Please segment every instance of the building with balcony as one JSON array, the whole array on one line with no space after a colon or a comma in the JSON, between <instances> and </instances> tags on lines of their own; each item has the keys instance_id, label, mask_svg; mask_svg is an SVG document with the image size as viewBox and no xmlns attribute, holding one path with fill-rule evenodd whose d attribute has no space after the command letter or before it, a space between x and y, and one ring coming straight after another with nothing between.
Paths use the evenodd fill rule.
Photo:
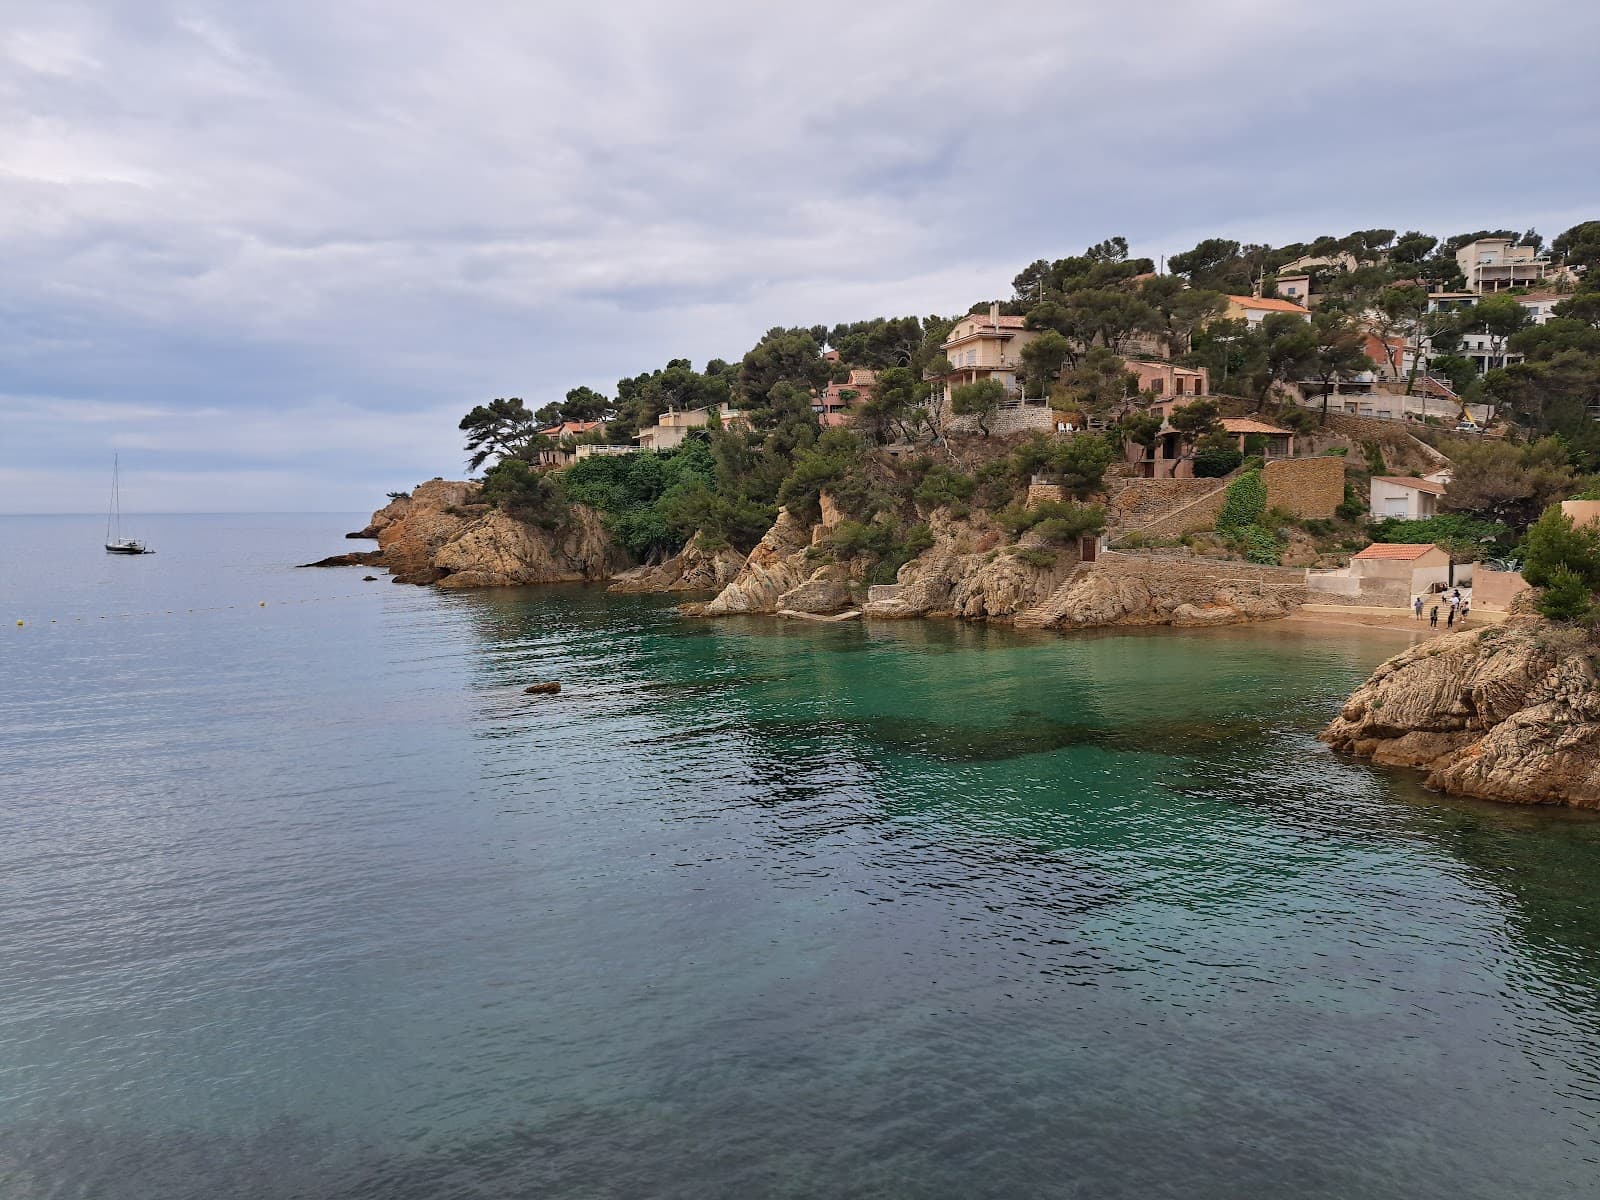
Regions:
<instances>
[{"instance_id":1,"label":"building with balcony","mask_svg":"<svg viewBox=\"0 0 1600 1200\"><path fill-rule=\"evenodd\" d=\"M877 372L867 369L851 368L844 382L830 382L813 400L812 407L821 425L825 427L843 425L847 420L848 410L869 400L872 396Z\"/></svg>"},{"instance_id":2,"label":"building with balcony","mask_svg":"<svg viewBox=\"0 0 1600 1200\"><path fill-rule=\"evenodd\" d=\"M1009 396L1021 396L1022 368L1021 349L1038 336L1039 331L1027 330L1022 316L1000 316L997 305L991 305L988 315L968 315L955 324L941 347L953 370L933 382L946 401L950 388L994 378L1003 384Z\"/></svg>"},{"instance_id":3,"label":"building with balcony","mask_svg":"<svg viewBox=\"0 0 1600 1200\"><path fill-rule=\"evenodd\" d=\"M671 450L682 444L692 430L710 426L714 415L722 427L736 426L744 420L743 415L725 402L718 406L679 411L670 409L660 414L655 425L642 430L635 437L640 449L658 451Z\"/></svg>"},{"instance_id":4,"label":"building with balcony","mask_svg":"<svg viewBox=\"0 0 1600 1200\"><path fill-rule=\"evenodd\" d=\"M1539 253L1534 247L1518 245L1514 238L1480 238L1458 249L1456 259L1470 291L1481 295L1518 287L1531 287L1544 278L1549 265L1548 257Z\"/></svg>"},{"instance_id":5,"label":"building with balcony","mask_svg":"<svg viewBox=\"0 0 1600 1200\"><path fill-rule=\"evenodd\" d=\"M1201 396L1210 394L1209 375L1207 368L1190 368L1163 361L1128 360L1126 364L1128 370L1138 376L1139 391L1152 393L1156 397Z\"/></svg>"}]
</instances>

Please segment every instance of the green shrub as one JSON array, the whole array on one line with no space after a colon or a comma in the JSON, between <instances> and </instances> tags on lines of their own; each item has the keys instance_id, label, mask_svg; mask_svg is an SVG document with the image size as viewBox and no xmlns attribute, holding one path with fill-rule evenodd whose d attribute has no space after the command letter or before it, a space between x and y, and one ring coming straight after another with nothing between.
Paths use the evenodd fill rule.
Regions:
<instances>
[{"instance_id":1,"label":"green shrub","mask_svg":"<svg viewBox=\"0 0 1600 1200\"><path fill-rule=\"evenodd\" d=\"M1594 597L1590 584L1579 573L1564 565L1557 565L1548 574L1548 581L1543 592L1536 601L1536 608L1540 614L1553 621L1573 622L1590 618L1594 613Z\"/></svg>"},{"instance_id":2,"label":"green shrub","mask_svg":"<svg viewBox=\"0 0 1600 1200\"><path fill-rule=\"evenodd\" d=\"M1067 501L1044 502L1032 508L1012 506L996 514L996 521L1014 535L1032 531L1047 539L1063 543L1072 541L1085 534L1097 533L1104 529L1105 513L1099 506L1081 505Z\"/></svg>"},{"instance_id":3,"label":"green shrub","mask_svg":"<svg viewBox=\"0 0 1600 1200\"><path fill-rule=\"evenodd\" d=\"M1244 528L1237 534L1235 540L1238 547L1249 562L1264 565L1278 565L1281 560L1281 545L1276 536L1270 531L1259 526L1253 525Z\"/></svg>"},{"instance_id":4,"label":"green shrub","mask_svg":"<svg viewBox=\"0 0 1600 1200\"><path fill-rule=\"evenodd\" d=\"M1459 513L1448 513L1421 520L1401 520L1392 518L1375 521L1368 530L1374 541L1421 544L1432 542L1449 552L1457 561L1471 561L1494 550L1504 551L1510 548L1511 532L1506 526L1498 522L1483 520Z\"/></svg>"},{"instance_id":5,"label":"green shrub","mask_svg":"<svg viewBox=\"0 0 1600 1200\"><path fill-rule=\"evenodd\" d=\"M1046 549L1024 548L1015 548L1012 553L1014 557L1028 566L1038 569L1052 568L1055 564L1057 559L1057 551Z\"/></svg>"},{"instance_id":6,"label":"green shrub","mask_svg":"<svg viewBox=\"0 0 1600 1200\"><path fill-rule=\"evenodd\" d=\"M1357 521L1368 511L1368 504L1366 499L1359 495L1353 487L1347 482L1345 486L1344 498L1336 508L1336 516L1343 520L1350 521Z\"/></svg>"},{"instance_id":7,"label":"green shrub","mask_svg":"<svg viewBox=\"0 0 1600 1200\"><path fill-rule=\"evenodd\" d=\"M1600 589L1600 534L1591 526L1579 526L1556 505L1551 505L1529 529L1525 542L1524 578L1533 586L1553 586L1557 570L1565 570L1573 574L1590 590Z\"/></svg>"},{"instance_id":8,"label":"green shrub","mask_svg":"<svg viewBox=\"0 0 1600 1200\"><path fill-rule=\"evenodd\" d=\"M1235 534L1257 523L1265 511L1266 503L1266 489L1258 472L1248 472L1238 477L1228 487L1224 504L1216 523L1217 532L1227 536Z\"/></svg>"},{"instance_id":9,"label":"green shrub","mask_svg":"<svg viewBox=\"0 0 1600 1200\"><path fill-rule=\"evenodd\" d=\"M486 501L520 520L536 524L548 529L562 524L567 512L566 497L561 484L555 477L538 471L530 464L520 459L506 458L495 464L484 474L483 495Z\"/></svg>"},{"instance_id":10,"label":"green shrub","mask_svg":"<svg viewBox=\"0 0 1600 1200\"><path fill-rule=\"evenodd\" d=\"M913 491L913 497L919 506L930 511L939 507L954 505L971 499L977 485L973 478L941 464L929 468Z\"/></svg>"},{"instance_id":11,"label":"green shrub","mask_svg":"<svg viewBox=\"0 0 1600 1200\"><path fill-rule=\"evenodd\" d=\"M1194 476L1201 478L1219 478L1227 475L1239 467L1243 460L1243 454L1235 448L1210 448L1197 451L1193 459Z\"/></svg>"}]
</instances>

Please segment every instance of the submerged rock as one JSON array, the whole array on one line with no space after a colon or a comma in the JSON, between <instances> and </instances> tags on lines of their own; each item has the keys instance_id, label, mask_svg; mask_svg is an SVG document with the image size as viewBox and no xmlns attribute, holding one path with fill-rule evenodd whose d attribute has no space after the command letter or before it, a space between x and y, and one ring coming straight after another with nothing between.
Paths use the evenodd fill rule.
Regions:
<instances>
[{"instance_id":1,"label":"submerged rock","mask_svg":"<svg viewBox=\"0 0 1600 1200\"><path fill-rule=\"evenodd\" d=\"M353 566L366 566L381 565L382 551L361 551L334 555L311 563L299 564L299 568L319 568Z\"/></svg>"},{"instance_id":2,"label":"submerged rock","mask_svg":"<svg viewBox=\"0 0 1600 1200\"><path fill-rule=\"evenodd\" d=\"M1426 770L1428 785L1449 792L1511 803L1600 808L1600 646L1584 631L1558 626L1534 617L1514 617L1504 625L1460 632L1429 640L1388 660L1346 701L1339 716L1319 736L1333 748L1386 764Z\"/></svg>"},{"instance_id":3,"label":"submerged rock","mask_svg":"<svg viewBox=\"0 0 1600 1200\"><path fill-rule=\"evenodd\" d=\"M561 692L562 686L559 681L549 681L531 685L524 688L524 694L557 694Z\"/></svg>"}]
</instances>

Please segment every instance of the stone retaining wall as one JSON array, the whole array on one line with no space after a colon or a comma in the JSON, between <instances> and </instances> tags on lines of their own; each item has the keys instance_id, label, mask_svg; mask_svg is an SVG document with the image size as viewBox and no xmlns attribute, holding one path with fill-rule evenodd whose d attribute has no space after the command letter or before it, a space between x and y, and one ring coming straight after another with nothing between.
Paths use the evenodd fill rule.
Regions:
<instances>
[{"instance_id":1,"label":"stone retaining wall","mask_svg":"<svg viewBox=\"0 0 1600 1200\"><path fill-rule=\"evenodd\" d=\"M1032 404L1011 408L1000 408L987 422L990 436L1001 436L1032 431L1054 432L1056 419L1055 411L1046 404ZM979 432L977 417L968 415L958 416L951 412L947 401L941 401L940 427L946 434Z\"/></svg>"},{"instance_id":2,"label":"stone retaining wall","mask_svg":"<svg viewBox=\"0 0 1600 1200\"><path fill-rule=\"evenodd\" d=\"M1296 604L1305 599L1305 572L1301 569L1270 566L1224 560L1119 551L1103 551L1092 568L1098 573L1145 577L1157 572L1164 580L1200 583L1235 588L1242 586L1285 597L1293 596Z\"/></svg>"},{"instance_id":3,"label":"stone retaining wall","mask_svg":"<svg viewBox=\"0 0 1600 1200\"><path fill-rule=\"evenodd\" d=\"M1344 458L1337 456L1330 457L1283 459L1269 461L1265 464L1262 475L1267 494L1267 507L1281 509L1299 518L1318 519L1331 519L1344 497L1345 477Z\"/></svg>"},{"instance_id":4,"label":"stone retaining wall","mask_svg":"<svg viewBox=\"0 0 1600 1200\"><path fill-rule=\"evenodd\" d=\"M1176 508L1205 496L1223 481L1217 479L1108 479L1106 483L1109 496L1112 523L1119 526L1138 527L1142 521L1169 513Z\"/></svg>"}]
</instances>

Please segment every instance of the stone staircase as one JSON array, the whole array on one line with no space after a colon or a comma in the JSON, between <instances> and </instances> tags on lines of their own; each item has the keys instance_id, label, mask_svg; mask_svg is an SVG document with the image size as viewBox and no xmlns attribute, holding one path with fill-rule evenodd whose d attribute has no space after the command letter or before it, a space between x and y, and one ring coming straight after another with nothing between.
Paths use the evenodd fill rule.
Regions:
<instances>
[{"instance_id":1,"label":"stone staircase","mask_svg":"<svg viewBox=\"0 0 1600 1200\"><path fill-rule=\"evenodd\" d=\"M1014 626L1022 628L1042 628L1051 624L1061 609L1056 602L1064 599L1074 586L1088 576L1094 569L1094 563L1079 562L1045 600L1036 605L1018 612L1014 619Z\"/></svg>"}]
</instances>

